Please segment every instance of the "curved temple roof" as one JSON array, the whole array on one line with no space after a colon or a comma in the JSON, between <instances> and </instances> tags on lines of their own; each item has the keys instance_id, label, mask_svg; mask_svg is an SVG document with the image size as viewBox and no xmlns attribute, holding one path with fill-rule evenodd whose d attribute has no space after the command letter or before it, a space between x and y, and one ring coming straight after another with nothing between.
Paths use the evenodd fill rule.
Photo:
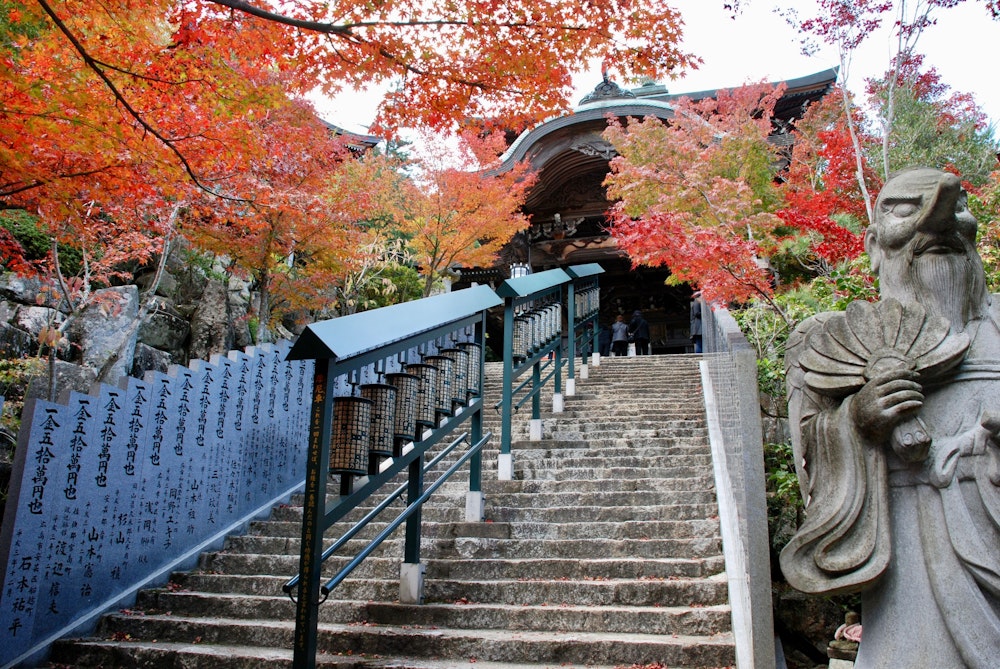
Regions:
<instances>
[{"instance_id":1,"label":"curved temple roof","mask_svg":"<svg viewBox=\"0 0 1000 669\"><path fill-rule=\"evenodd\" d=\"M572 113L552 118L522 133L506 152L501 165L496 171L502 172L511 168L515 163L528 158L538 170L553 156L553 150L545 150L541 145L558 144L560 139L573 135L587 135L585 127L599 128L594 141L578 142L574 144L575 150L605 153L611 147L599 137L606 124L605 118L609 115L620 117L639 117L652 116L668 120L674 115L672 103L682 98L698 100L716 96L719 89L669 95L662 86L650 85L626 91L605 78L581 103ZM833 68L815 74L771 84L786 83L787 90L775 109L775 118L786 120L800 116L805 104L820 98L827 93L837 79L839 69Z\"/></svg>"}]
</instances>

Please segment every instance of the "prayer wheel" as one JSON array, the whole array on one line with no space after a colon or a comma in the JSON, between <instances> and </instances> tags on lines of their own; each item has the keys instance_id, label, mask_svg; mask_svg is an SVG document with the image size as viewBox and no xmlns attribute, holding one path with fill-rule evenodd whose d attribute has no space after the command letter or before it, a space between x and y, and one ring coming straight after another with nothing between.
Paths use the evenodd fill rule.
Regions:
<instances>
[{"instance_id":1,"label":"prayer wheel","mask_svg":"<svg viewBox=\"0 0 1000 669\"><path fill-rule=\"evenodd\" d=\"M452 397L452 387L454 382L455 362L451 357L444 355L431 355L424 357L424 361L438 368L438 372L435 397L435 405L437 412L440 416L453 416Z\"/></svg>"},{"instance_id":2,"label":"prayer wheel","mask_svg":"<svg viewBox=\"0 0 1000 669\"><path fill-rule=\"evenodd\" d=\"M454 408L464 407L467 401L469 355L467 351L460 348L456 347L442 350L440 354L452 358L454 362L453 369L453 375L451 389L451 399Z\"/></svg>"},{"instance_id":3,"label":"prayer wheel","mask_svg":"<svg viewBox=\"0 0 1000 669\"><path fill-rule=\"evenodd\" d=\"M389 457L393 455L395 414L396 406L397 388L393 385L377 383L360 385L361 397L372 401L369 451L370 455Z\"/></svg>"},{"instance_id":4,"label":"prayer wheel","mask_svg":"<svg viewBox=\"0 0 1000 669\"><path fill-rule=\"evenodd\" d=\"M435 414L438 368L430 364L422 363L412 363L406 365L406 371L416 376L418 380L416 395L416 406L415 421L418 426L436 427L436 418Z\"/></svg>"},{"instance_id":5,"label":"prayer wheel","mask_svg":"<svg viewBox=\"0 0 1000 669\"><path fill-rule=\"evenodd\" d=\"M513 327L513 342L512 347L514 359L524 359L527 357L530 345L530 337L529 333L530 325L530 321L526 315L519 315L514 318Z\"/></svg>"},{"instance_id":6,"label":"prayer wheel","mask_svg":"<svg viewBox=\"0 0 1000 669\"><path fill-rule=\"evenodd\" d=\"M395 400L394 425L393 429L395 441L393 456L399 455L398 449L403 443L416 440L417 395L419 382L419 377L413 374L403 373L390 373L385 376L387 382L398 389Z\"/></svg>"},{"instance_id":7,"label":"prayer wheel","mask_svg":"<svg viewBox=\"0 0 1000 669\"><path fill-rule=\"evenodd\" d=\"M332 426L330 448L330 473L367 475L369 453L372 401L366 398L353 396L334 397L332 411Z\"/></svg>"},{"instance_id":8,"label":"prayer wheel","mask_svg":"<svg viewBox=\"0 0 1000 669\"><path fill-rule=\"evenodd\" d=\"M481 367L482 351L480 346L474 342L463 342L456 345L461 349L467 352L468 356L467 379L467 395L474 396L480 395L480 385L481 381L480 377Z\"/></svg>"}]
</instances>

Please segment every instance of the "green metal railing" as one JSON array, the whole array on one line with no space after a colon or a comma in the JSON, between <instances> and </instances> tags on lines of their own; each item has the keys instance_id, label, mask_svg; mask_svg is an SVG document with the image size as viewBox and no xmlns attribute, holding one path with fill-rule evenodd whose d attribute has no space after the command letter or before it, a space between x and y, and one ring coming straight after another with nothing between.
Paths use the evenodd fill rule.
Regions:
<instances>
[{"instance_id":1,"label":"green metal railing","mask_svg":"<svg viewBox=\"0 0 1000 669\"><path fill-rule=\"evenodd\" d=\"M513 413L531 400L530 440L541 440L541 389L550 379L554 379L553 398L553 412L562 412L562 366L568 362L568 391L575 392L574 363L577 347L591 344L597 331L597 308L599 300L596 276L604 271L599 265L591 264L551 270L509 279L497 288L496 294L504 299L504 345L502 397L496 406L501 414L501 440L498 461L498 479L511 480L513 473L511 424ZM568 356L563 344L563 321L567 327ZM515 381L530 370L531 374L515 387Z\"/></svg>"},{"instance_id":2,"label":"green metal railing","mask_svg":"<svg viewBox=\"0 0 1000 669\"><path fill-rule=\"evenodd\" d=\"M318 607L332 590L398 527L405 523L404 561L401 571L400 601L421 602L423 568L420 564L421 505L453 473L468 463L470 480L465 519L483 520L481 449L492 436L482 430L485 318L486 310L503 303L487 286L478 287L313 324L305 330L287 356L291 360L315 360L310 437L306 476L299 574L282 587L297 602L293 668L310 669L315 666L318 630ZM438 402L432 423L417 427L414 441L395 449L391 458L367 468L367 472L331 471L331 440L335 433L335 399L353 395L354 387L364 378L375 380L382 375L417 364L458 344L478 350L478 355L467 371L477 373L478 389L447 398L447 407ZM406 492L407 507L334 577L321 586L321 564ZM407 472L407 482L390 492L368 515L324 551L324 532L403 471ZM429 486L425 487L425 475L462 443L470 442L468 450ZM425 466L424 454L467 422L469 428ZM329 479L339 474L339 497L327 504Z\"/></svg>"},{"instance_id":3,"label":"green metal railing","mask_svg":"<svg viewBox=\"0 0 1000 669\"><path fill-rule=\"evenodd\" d=\"M568 267L564 270L573 279L567 286L567 323L571 325L570 334L567 340L569 365L567 383L567 396L573 396L575 392L575 361L577 354L582 357L582 377L586 379L588 355L598 349L596 342L599 330L599 292L598 275L604 272L603 268L596 263Z\"/></svg>"}]
</instances>

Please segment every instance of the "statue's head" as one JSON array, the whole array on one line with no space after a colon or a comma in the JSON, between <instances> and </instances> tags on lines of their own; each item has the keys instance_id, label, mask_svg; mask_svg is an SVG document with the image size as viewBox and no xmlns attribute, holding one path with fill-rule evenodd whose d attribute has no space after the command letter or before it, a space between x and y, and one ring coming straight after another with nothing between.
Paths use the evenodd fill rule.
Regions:
<instances>
[{"instance_id":1,"label":"statue's head","mask_svg":"<svg viewBox=\"0 0 1000 669\"><path fill-rule=\"evenodd\" d=\"M866 232L865 247L871 259L873 271L880 277L880 295L906 302L919 302L931 312L948 318L959 331L968 320L984 316L988 301L982 264L975 247L977 221L968 210L966 193L955 175L932 168L912 168L893 175L885 184L876 201L873 223Z\"/></svg>"}]
</instances>

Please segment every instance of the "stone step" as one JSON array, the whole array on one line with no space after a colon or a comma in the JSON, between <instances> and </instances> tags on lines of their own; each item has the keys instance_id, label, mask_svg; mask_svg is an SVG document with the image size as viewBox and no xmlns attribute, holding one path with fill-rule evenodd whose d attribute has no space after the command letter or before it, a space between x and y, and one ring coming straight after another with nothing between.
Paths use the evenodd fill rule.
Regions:
<instances>
[{"instance_id":1,"label":"stone step","mask_svg":"<svg viewBox=\"0 0 1000 669\"><path fill-rule=\"evenodd\" d=\"M671 466L667 467L649 466L641 468L635 467L607 466L601 467L557 467L543 463L538 465L528 461L517 464L517 477L522 480L570 481L579 482L587 480L604 481L654 478L668 482L672 480L682 480L696 486L710 486L713 478L705 474L706 466Z\"/></svg>"},{"instance_id":2,"label":"stone step","mask_svg":"<svg viewBox=\"0 0 1000 669\"><path fill-rule=\"evenodd\" d=\"M669 505L689 503L698 504L715 504L714 483L710 485L701 480L699 485L692 484L685 490L677 479L666 480L651 478L631 479L551 480L536 480L484 481L482 487L485 494L496 503L513 506L519 505L527 508L553 506L559 506L566 495L577 495L581 506L623 506Z\"/></svg>"},{"instance_id":3,"label":"stone step","mask_svg":"<svg viewBox=\"0 0 1000 669\"><path fill-rule=\"evenodd\" d=\"M72 647L65 643L56 644L61 659L89 667L142 667L152 669L175 667L179 669L283 669L292 667L292 651L279 648L262 649L257 647L199 643L173 643L156 640L146 642L140 641L108 642L88 639ZM450 661L442 659L365 657L353 653L331 654L319 653L316 659L316 669L557 669L615 669L608 665L559 663L548 665L482 661L477 658ZM57 666L68 667L67 663L59 662Z\"/></svg>"},{"instance_id":4,"label":"stone step","mask_svg":"<svg viewBox=\"0 0 1000 669\"><path fill-rule=\"evenodd\" d=\"M554 579L559 578L588 580L599 579L639 579L702 578L718 574L725 568L721 555L700 559L683 559L673 558L641 560L628 558L584 559L573 561L547 558L535 559L485 560L426 559L426 579L451 578L456 579L511 580L535 578ZM202 555L199 564L201 572L233 575L296 574L299 566L299 555L241 554L215 552ZM399 579L401 557L369 557L356 569L352 576L393 580ZM324 563L324 577L329 578L350 561L350 557L334 555Z\"/></svg>"},{"instance_id":5,"label":"stone step","mask_svg":"<svg viewBox=\"0 0 1000 669\"><path fill-rule=\"evenodd\" d=\"M713 515L714 507L693 504L653 505L643 507L598 505L578 506L567 505L554 507L528 508L511 504L503 504L500 497L491 495L486 498L486 522L543 522L547 523L578 522L612 522L704 519ZM449 499L450 506L424 508L423 521L436 523L451 522L464 522L464 506L460 499ZM258 525L267 522L281 522L302 523L302 507L288 507L276 510L270 521L257 521ZM337 534L337 530L346 531L348 523L337 523L327 534ZM388 508L385 513L399 512L404 508L400 505Z\"/></svg>"},{"instance_id":6,"label":"stone step","mask_svg":"<svg viewBox=\"0 0 1000 669\"><path fill-rule=\"evenodd\" d=\"M421 551L426 557L510 559L544 558L585 559L595 557L595 542L591 540L565 540L541 542L529 540L501 539L478 537L457 537L450 539L421 539ZM667 556L685 559L707 558L721 554L721 540L717 537L684 539L636 539L604 540L600 542L600 556L610 558L634 557L648 559L655 559ZM225 548L228 552L298 555L300 539L291 537L235 536L227 539ZM394 535L382 544L376 555L401 555L403 539ZM344 546L344 555L359 551L365 545L360 541L353 541ZM332 539L324 545L332 544Z\"/></svg>"},{"instance_id":7,"label":"stone step","mask_svg":"<svg viewBox=\"0 0 1000 669\"><path fill-rule=\"evenodd\" d=\"M646 478L616 479L556 480L522 479L482 481L482 489L488 503L529 508L565 506L575 502L582 506L640 506L694 504L715 504L714 482L710 483L708 477L699 477L698 486L692 480L685 486L685 480ZM464 507L464 486L460 494L451 495L443 494L430 497L430 508ZM366 506L352 513L359 516L372 507Z\"/></svg>"},{"instance_id":8,"label":"stone step","mask_svg":"<svg viewBox=\"0 0 1000 669\"><path fill-rule=\"evenodd\" d=\"M377 660L385 657L464 658L478 665L478 661L527 664L605 664L609 665L650 664L684 667L718 667L731 665L735 659L732 637L728 631L705 636L569 631L552 631L427 628L408 625L348 625L324 623L318 629L318 648L326 655L346 654ZM112 638L198 645L253 646L260 648L290 648L294 631L293 621L268 621L157 615L133 616L111 615L103 621L103 634ZM66 657L59 653L57 662Z\"/></svg>"},{"instance_id":9,"label":"stone step","mask_svg":"<svg viewBox=\"0 0 1000 669\"><path fill-rule=\"evenodd\" d=\"M485 580L425 579L424 602L467 602L512 605L571 605L596 607L624 605L633 606L701 606L726 604L727 586L724 579L689 579L675 577L667 579L599 579L571 581L566 579L551 580L529 579ZM172 588L191 592L283 597L282 586L289 581L286 576L221 574L197 572L182 572L172 576ZM368 601L394 601L398 598L399 581L348 577L331 594L331 598Z\"/></svg>"},{"instance_id":10,"label":"stone step","mask_svg":"<svg viewBox=\"0 0 1000 669\"><path fill-rule=\"evenodd\" d=\"M486 536L497 538L544 540L590 539L594 540L655 538L688 538L702 536L717 536L720 527L716 520L697 519L693 520L626 520L600 521L581 516L576 521L555 523L518 520L507 522L468 523L460 522L424 522L422 537L436 539L453 537ZM300 537L302 529L300 522L263 521L252 523L250 530L252 535L273 537ZM372 535L383 530L388 523L373 521L367 529ZM327 535L336 538L337 532L332 532Z\"/></svg>"},{"instance_id":11,"label":"stone step","mask_svg":"<svg viewBox=\"0 0 1000 669\"><path fill-rule=\"evenodd\" d=\"M423 509L424 605L398 603L404 530L397 530L320 605L317 667L324 669L537 669L561 667L598 669L715 668L735 665L727 589L697 355L608 359L577 384L577 394L564 398L566 411L552 414L550 390L543 392L542 441L528 440L530 408L512 416L514 481L496 481L501 421L492 407L499 399L499 363L486 364L484 429L495 432L482 455L486 522L466 523L467 467L439 489ZM79 643L58 643L52 661L75 667L139 667L185 669L266 669L290 667L296 605L280 589L298 571L303 499L297 495L265 520L253 522L248 535L228 537L223 550L202 555L196 571L174 574L167 587L141 591L134 611L104 617L96 638ZM325 579L332 577L405 505L401 499L322 566ZM326 547L375 504L368 501L327 532ZM460 454L454 453L427 475L428 484ZM335 479L328 488L328 505L337 503ZM398 475L386 493L405 480Z\"/></svg>"},{"instance_id":12,"label":"stone step","mask_svg":"<svg viewBox=\"0 0 1000 669\"><path fill-rule=\"evenodd\" d=\"M526 439L512 439L512 450L541 451L546 450L554 452L565 450L588 450L597 454L608 452L610 458L617 452L654 453L659 452L663 454L691 452L696 453L708 453L710 449L706 437L659 437L625 438L619 435L599 438L589 434L586 438L567 439L563 438L556 440L549 438L538 441L530 441ZM494 459L500 442L485 454L484 461L490 457Z\"/></svg>"},{"instance_id":13,"label":"stone step","mask_svg":"<svg viewBox=\"0 0 1000 669\"><path fill-rule=\"evenodd\" d=\"M730 627L728 605L660 606L650 608L645 606L609 605L598 608L591 606L476 603L467 600L456 603L426 603L419 606L361 600L331 599L319 607L320 623L347 624L359 621L363 624L449 627L459 629L562 630L608 633L641 630L649 634L707 635ZM143 596L140 603L147 616L169 611L172 616L270 620L282 621L295 618L295 605L289 597L235 595L220 593L151 591Z\"/></svg>"}]
</instances>

